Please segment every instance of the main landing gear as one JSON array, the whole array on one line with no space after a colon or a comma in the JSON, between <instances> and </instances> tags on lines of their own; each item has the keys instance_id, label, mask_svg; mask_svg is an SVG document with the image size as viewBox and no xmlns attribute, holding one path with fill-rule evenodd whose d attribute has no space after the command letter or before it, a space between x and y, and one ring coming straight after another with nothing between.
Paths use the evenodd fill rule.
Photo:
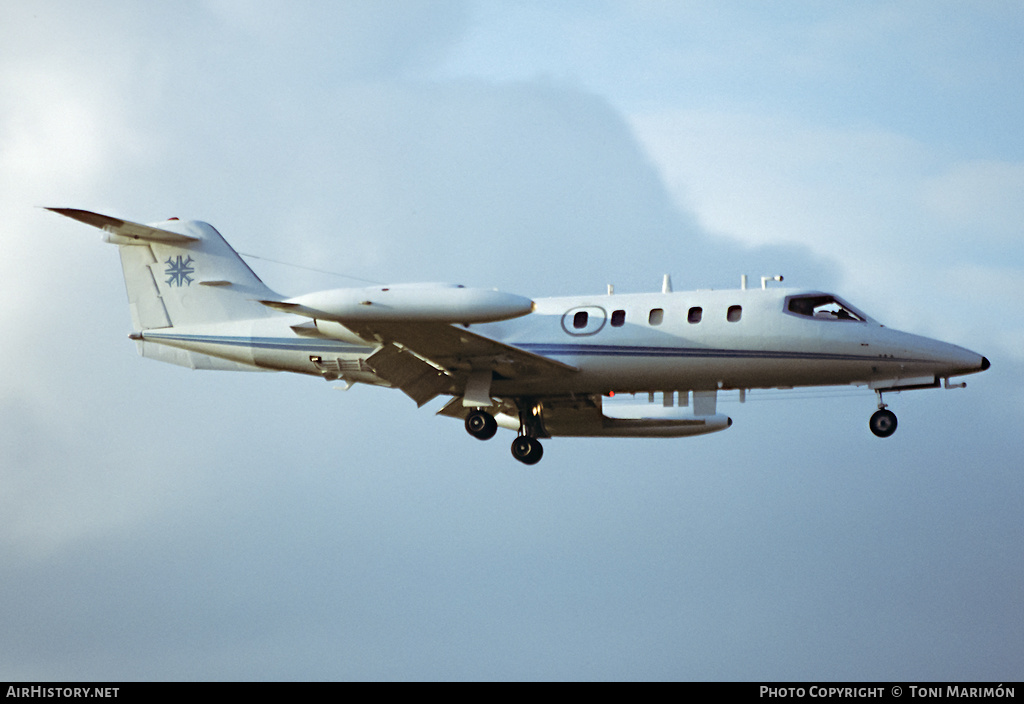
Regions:
<instances>
[{"instance_id":1,"label":"main landing gear","mask_svg":"<svg viewBox=\"0 0 1024 704\"><path fill-rule=\"evenodd\" d=\"M520 435L514 440L511 446L512 455L519 461L528 465L533 465L540 461L543 455L543 448L540 442L535 438L524 435Z\"/></svg>"},{"instance_id":2,"label":"main landing gear","mask_svg":"<svg viewBox=\"0 0 1024 704\"><path fill-rule=\"evenodd\" d=\"M479 440L488 440L495 435L498 427L494 416L487 412L477 409L470 412L465 418L465 426L468 433ZM543 455L543 447L537 439L527 434L521 434L512 442L511 449L512 455L519 461L527 465L533 465L540 461Z\"/></svg>"},{"instance_id":3,"label":"main landing gear","mask_svg":"<svg viewBox=\"0 0 1024 704\"><path fill-rule=\"evenodd\" d=\"M878 437L883 438L887 438L894 434L897 428L897 417L893 412L888 410L886 405L882 400L882 395L880 391L877 392L878 404L878 409L871 417L869 421L869 427L872 433Z\"/></svg>"}]
</instances>

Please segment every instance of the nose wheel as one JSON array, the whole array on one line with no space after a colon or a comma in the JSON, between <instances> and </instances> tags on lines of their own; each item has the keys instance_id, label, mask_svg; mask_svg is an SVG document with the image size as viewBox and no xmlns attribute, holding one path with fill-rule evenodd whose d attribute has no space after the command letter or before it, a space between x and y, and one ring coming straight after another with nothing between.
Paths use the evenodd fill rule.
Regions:
<instances>
[{"instance_id":1,"label":"nose wheel","mask_svg":"<svg viewBox=\"0 0 1024 704\"><path fill-rule=\"evenodd\" d=\"M869 421L869 427L872 433L878 437L883 438L889 437L897 430L897 418L895 414L887 409L887 405L884 403L881 390L876 390L877 404L878 409L871 417Z\"/></svg>"},{"instance_id":2,"label":"nose wheel","mask_svg":"<svg viewBox=\"0 0 1024 704\"><path fill-rule=\"evenodd\" d=\"M871 416L869 422L869 426L872 433L878 437L883 438L889 437L897 430L897 418L894 413L886 409L880 409Z\"/></svg>"}]
</instances>

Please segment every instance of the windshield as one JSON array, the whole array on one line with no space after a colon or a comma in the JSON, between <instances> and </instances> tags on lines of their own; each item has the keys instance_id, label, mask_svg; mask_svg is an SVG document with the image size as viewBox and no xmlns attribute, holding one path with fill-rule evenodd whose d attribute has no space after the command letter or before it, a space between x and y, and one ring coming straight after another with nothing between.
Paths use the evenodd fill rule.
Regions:
<instances>
[{"instance_id":1,"label":"windshield","mask_svg":"<svg viewBox=\"0 0 1024 704\"><path fill-rule=\"evenodd\" d=\"M808 294L788 297L785 309L791 314L823 320L864 322L868 320L868 317L856 309L830 294Z\"/></svg>"}]
</instances>

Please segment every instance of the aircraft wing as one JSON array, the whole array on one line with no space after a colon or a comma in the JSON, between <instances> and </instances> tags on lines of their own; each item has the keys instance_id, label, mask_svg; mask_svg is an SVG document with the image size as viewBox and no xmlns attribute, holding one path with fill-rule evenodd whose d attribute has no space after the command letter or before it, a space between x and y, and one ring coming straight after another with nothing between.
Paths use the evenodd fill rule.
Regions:
<instances>
[{"instance_id":1,"label":"aircraft wing","mask_svg":"<svg viewBox=\"0 0 1024 704\"><path fill-rule=\"evenodd\" d=\"M553 359L535 354L453 325L442 323L346 322L348 328L365 339L385 343L384 347L366 360L377 374L400 388L421 405L451 386L454 378L467 378L475 373L491 371L495 377L511 379L525 377L540 377L576 373L576 368Z\"/></svg>"},{"instance_id":2,"label":"aircraft wing","mask_svg":"<svg viewBox=\"0 0 1024 704\"><path fill-rule=\"evenodd\" d=\"M516 378L524 376L543 376L569 373L577 371L575 367L498 341L456 326L442 323L349 323L345 325L364 338L397 345L408 350L447 371L490 369L504 378Z\"/></svg>"}]
</instances>

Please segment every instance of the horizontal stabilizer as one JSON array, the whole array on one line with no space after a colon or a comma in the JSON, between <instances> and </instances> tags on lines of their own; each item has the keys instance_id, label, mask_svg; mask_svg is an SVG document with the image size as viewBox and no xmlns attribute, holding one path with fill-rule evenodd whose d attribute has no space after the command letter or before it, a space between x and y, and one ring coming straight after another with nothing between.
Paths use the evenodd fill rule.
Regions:
<instances>
[{"instance_id":1,"label":"horizontal stabilizer","mask_svg":"<svg viewBox=\"0 0 1024 704\"><path fill-rule=\"evenodd\" d=\"M267 307L281 312L293 314L304 315L311 318L315 318L318 312L304 307L299 304L282 301L272 300L258 300L259 303Z\"/></svg>"},{"instance_id":2,"label":"horizontal stabilizer","mask_svg":"<svg viewBox=\"0 0 1024 704\"><path fill-rule=\"evenodd\" d=\"M92 212L84 210L67 208L48 208L48 210L103 230L113 235L135 240L165 243L183 243L199 241L193 237Z\"/></svg>"}]
</instances>

